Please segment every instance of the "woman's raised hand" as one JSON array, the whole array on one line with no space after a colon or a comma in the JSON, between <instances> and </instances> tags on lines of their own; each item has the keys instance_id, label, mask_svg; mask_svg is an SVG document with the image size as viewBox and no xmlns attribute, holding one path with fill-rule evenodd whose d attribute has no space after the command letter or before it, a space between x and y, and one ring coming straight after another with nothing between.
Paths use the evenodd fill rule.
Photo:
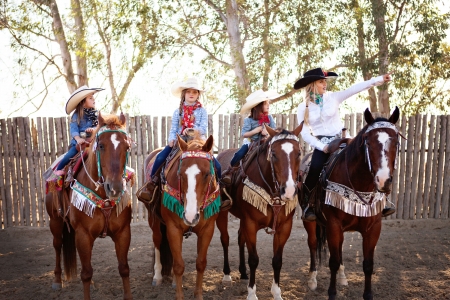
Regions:
<instances>
[{"instance_id":1,"label":"woman's raised hand","mask_svg":"<svg viewBox=\"0 0 450 300\"><path fill-rule=\"evenodd\" d=\"M383 75L383 79L385 83L388 82L390 82L392 79L391 74L395 73L392 71L391 72L387 72L389 73Z\"/></svg>"}]
</instances>

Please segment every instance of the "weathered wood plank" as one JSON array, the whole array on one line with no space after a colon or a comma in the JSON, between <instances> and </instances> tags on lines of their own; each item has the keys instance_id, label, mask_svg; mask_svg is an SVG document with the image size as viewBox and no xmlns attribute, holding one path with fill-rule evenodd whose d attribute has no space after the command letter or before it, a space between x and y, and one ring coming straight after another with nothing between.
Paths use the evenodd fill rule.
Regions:
<instances>
[{"instance_id":1,"label":"weathered wood plank","mask_svg":"<svg viewBox=\"0 0 450 300\"><path fill-rule=\"evenodd\" d=\"M46 166L44 156L44 151L42 127L42 120L39 116L36 121L37 127L37 142L38 142L37 146L39 161L40 166L41 164L41 171L37 179L37 183L39 183L38 187L41 191L41 198L38 199L39 203L38 207L39 211L39 226L42 227L47 226L47 222L45 218L46 213L45 210L45 193L44 184L42 178L42 174L47 169Z\"/></svg>"},{"instance_id":2,"label":"weathered wood plank","mask_svg":"<svg viewBox=\"0 0 450 300\"><path fill-rule=\"evenodd\" d=\"M38 198L36 191L36 182L35 173L40 174L39 166L37 162L35 162L34 157L32 141L32 129L30 125L30 118L24 118L24 127L26 139L26 150L25 154L27 157L27 175L28 173L27 180L28 180L30 189L29 194L29 198L24 200L28 203L30 209L29 224L36 228L37 225L37 212L36 201ZM33 170L33 172L29 171Z\"/></svg>"},{"instance_id":3,"label":"weathered wood plank","mask_svg":"<svg viewBox=\"0 0 450 300\"><path fill-rule=\"evenodd\" d=\"M137 206L138 220L141 221L143 220L144 210L145 209L142 202L138 201L135 195L138 188L144 184L143 179L144 178L141 170L143 170L143 161L144 159L143 154L145 150L142 143L137 145L137 163L135 171L137 178L136 183L133 188L133 193L132 198L136 200ZM143 126L146 124L142 121L145 119L140 116L135 116L136 128L136 141L142 141L143 137Z\"/></svg>"},{"instance_id":4,"label":"weathered wood plank","mask_svg":"<svg viewBox=\"0 0 450 300\"><path fill-rule=\"evenodd\" d=\"M55 135L54 130L55 126L54 122L54 118L50 117L48 120L49 122L48 127L49 125L49 136L50 154L50 161L52 162L58 157L57 152L55 145Z\"/></svg>"},{"instance_id":5,"label":"weathered wood plank","mask_svg":"<svg viewBox=\"0 0 450 300\"><path fill-rule=\"evenodd\" d=\"M416 202L416 218L423 218L424 209L423 204L424 195L423 191L424 185L424 179L426 159L426 142L428 122L427 121L427 115L422 115L422 122L421 133L420 138L421 136L420 147L420 155L419 168L417 172L418 174L418 186L416 196L417 197Z\"/></svg>"},{"instance_id":6,"label":"weathered wood plank","mask_svg":"<svg viewBox=\"0 0 450 300\"><path fill-rule=\"evenodd\" d=\"M21 163L19 151L19 138L17 118L7 120L8 132L12 134L9 138L9 146L11 157L10 156L11 176L11 180L13 196L12 201L13 201L14 215L14 226L22 225L23 220L22 215L23 193L22 189L21 176Z\"/></svg>"},{"instance_id":7,"label":"weathered wood plank","mask_svg":"<svg viewBox=\"0 0 450 300\"><path fill-rule=\"evenodd\" d=\"M159 144L158 129L159 129L158 124L158 117L153 117L153 126L152 130L153 136L153 149L155 149L159 148Z\"/></svg>"},{"instance_id":8,"label":"weathered wood plank","mask_svg":"<svg viewBox=\"0 0 450 300\"><path fill-rule=\"evenodd\" d=\"M27 173L28 175L27 165L26 146L25 142L26 136L25 129L24 118L20 117L21 118L17 118L18 123L19 135L19 139L23 142L19 144L19 148L21 164L21 181L23 190L22 209L22 215L23 225L30 225L30 202L29 183Z\"/></svg>"},{"instance_id":9,"label":"weathered wood plank","mask_svg":"<svg viewBox=\"0 0 450 300\"><path fill-rule=\"evenodd\" d=\"M445 150L445 141L446 135L447 119L445 115L440 115L440 128L439 133L440 139L439 144L438 167L438 169L436 181L437 181L436 186L436 199L435 203L434 218L440 218L441 211L442 207L441 207L443 187L444 162L445 160L444 156Z\"/></svg>"},{"instance_id":10,"label":"weathered wood plank","mask_svg":"<svg viewBox=\"0 0 450 300\"><path fill-rule=\"evenodd\" d=\"M235 114L231 114L229 120L229 127L226 127L228 132L228 149L234 148L234 130L235 118Z\"/></svg>"},{"instance_id":11,"label":"weathered wood plank","mask_svg":"<svg viewBox=\"0 0 450 300\"><path fill-rule=\"evenodd\" d=\"M229 115L225 115L224 120L224 131L223 146L225 150L228 147L229 133L230 116Z\"/></svg>"},{"instance_id":12,"label":"weathered wood plank","mask_svg":"<svg viewBox=\"0 0 450 300\"><path fill-rule=\"evenodd\" d=\"M224 122L223 118L223 114L219 114L218 123L218 127L219 131L218 136L218 153L221 153L223 150L224 146L224 126L223 122Z\"/></svg>"},{"instance_id":13,"label":"weathered wood plank","mask_svg":"<svg viewBox=\"0 0 450 300\"><path fill-rule=\"evenodd\" d=\"M70 129L69 131L70 125L68 124L69 122L69 117L64 117L62 118L61 119L62 137L62 148L64 151L62 152L64 152L68 151L68 147L71 141L70 134Z\"/></svg>"},{"instance_id":14,"label":"weathered wood plank","mask_svg":"<svg viewBox=\"0 0 450 300\"><path fill-rule=\"evenodd\" d=\"M153 145L152 125L152 120L150 115L146 116L147 140L147 145L148 153L146 154L149 154L154 150Z\"/></svg>"},{"instance_id":15,"label":"weathered wood plank","mask_svg":"<svg viewBox=\"0 0 450 300\"><path fill-rule=\"evenodd\" d=\"M444 183L442 197L442 205L441 218L445 219L449 218L449 214L450 214L449 210L450 194L450 115L445 116L447 120L446 137L445 157L444 170L445 170L444 177Z\"/></svg>"},{"instance_id":16,"label":"weathered wood plank","mask_svg":"<svg viewBox=\"0 0 450 300\"><path fill-rule=\"evenodd\" d=\"M239 114L235 114L234 135L234 139L233 148L239 148L239 144L240 130L240 121L241 115Z\"/></svg>"},{"instance_id":17,"label":"weathered wood plank","mask_svg":"<svg viewBox=\"0 0 450 300\"><path fill-rule=\"evenodd\" d=\"M132 222L136 222L138 221L138 217L137 200L135 196L134 198L135 192L135 187L133 187L132 190ZM132 139L136 140L136 126L135 121L136 117L128 117L127 120L129 122L129 126L128 126L130 134L132 138ZM129 163L130 167L136 170L136 163L137 157L136 159L137 153L136 154L137 149L135 147L130 153L130 161Z\"/></svg>"},{"instance_id":18,"label":"weathered wood plank","mask_svg":"<svg viewBox=\"0 0 450 300\"><path fill-rule=\"evenodd\" d=\"M410 210L409 214L412 219L420 218L417 214L417 212L420 216L420 211L416 211L417 205L417 198L418 176L418 170L419 166L418 165L420 158L420 154L419 150L421 145L420 146L421 123L422 119L418 113L415 117L415 131L413 151L413 155L412 159L413 161L412 165L411 184L411 193Z\"/></svg>"},{"instance_id":19,"label":"weathered wood plank","mask_svg":"<svg viewBox=\"0 0 450 300\"><path fill-rule=\"evenodd\" d=\"M288 130L291 131L292 131L298 126L295 121L295 114L289 114L289 121L288 119L289 125Z\"/></svg>"},{"instance_id":20,"label":"weathered wood plank","mask_svg":"<svg viewBox=\"0 0 450 300\"><path fill-rule=\"evenodd\" d=\"M412 219L412 216L410 214L411 197L412 173L413 157L412 157L414 149L414 138L415 118L411 115L408 120L408 138L407 145L406 164L407 166L405 174L405 191L404 214L404 219Z\"/></svg>"},{"instance_id":21,"label":"weathered wood plank","mask_svg":"<svg viewBox=\"0 0 450 300\"><path fill-rule=\"evenodd\" d=\"M403 140L401 140L401 149L399 155L399 190L397 206L397 218L402 219L403 219L404 216L403 211L405 194L404 196L405 186L405 175L406 157L405 152L407 141ZM401 127L400 131L404 134L406 131L406 117L407 116L403 115L401 121Z\"/></svg>"},{"instance_id":22,"label":"weathered wood plank","mask_svg":"<svg viewBox=\"0 0 450 300\"><path fill-rule=\"evenodd\" d=\"M427 135L428 137L428 146L427 153L426 168L424 182L424 192L423 209L423 213L422 217L426 219L429 218L430 207L429 206L430 201L431 181L431 177L432 177L431 173L433 162L433 154L435 135L436 117L433 115L431 115L430 124L429 130Z\"/></svg>"},{"instance_id":23,"label":"weathered wood plank","mask_svg":"<svg viewBox=\"0 0 450 300\"><path fill-rule=\"evenodd\" d=\"M164 144L166 143L168 135L167 134L167 122L166 124L167 118L164 116L162 116L161 119L161 143ZM170 128L169 129L170 131Z\"/></svg>"},{"instance_id":24,"label":"weathered wood plank","mask_svg":"<svg viewBox=\"0 0 450 300\"><path fill-rule=\"evenodd\" d=\"M3 160L4 162L1 170L4 170L4 181L3 180L0 182L4 183L2 197L4 205L3 208L5 211L3 220L5 228L10 227L14 225L12 215L13 217L13 210L16 215L17 211L13 206L13 201L11 188L12 188L11 184L12 174L11 174L14 162L13 159L12 144L10 141L13 137L6 120L2 119L0 122L0 126L2 133L1 139L3 148ZM17 217L15 214L14 222L17 224Z\"/></svg>"},{"instance_id":25,"label":"weathered wood plank","mask_svg":"<svg viewBox=\"0 0 450 300\"><path fill-rule=\"evenodd\" d=\"M63 138L62 125L63 118L55 118L54 121L55 121L56 137L56 147L57 157L63 154L68 151L68 149L63 147L63 143L62 142Z\"/></svg>"},{"instance_id":26,"label":"weathered wood plank","mask_svg":"<svg viewBox=\"0 0 450 300\"><path fill-rule=\"evenodd\" d=\"M432 172L431 170L432 178L430 188L429 215L430 218L434 218L435 214L436 192L437 175L438 171L438 166L439 156L438 158L439 150L439 142L440 136L439 134L441 126L441 118L438 116L436 119L436 124L434 138L435 136L434 143L433 151Z\"/></svg>"}]
</instances>

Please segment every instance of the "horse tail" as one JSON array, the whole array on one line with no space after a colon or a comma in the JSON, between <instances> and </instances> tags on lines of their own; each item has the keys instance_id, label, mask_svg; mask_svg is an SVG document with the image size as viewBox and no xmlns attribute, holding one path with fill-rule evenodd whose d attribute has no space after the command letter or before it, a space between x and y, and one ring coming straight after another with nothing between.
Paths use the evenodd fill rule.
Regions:
<instances>
[{"instance_id":1,"label":"horse tail","mask_svg":"<svg viewBox=\"0 0 450 300\"><path fill-rule=\"evenodd\" d=\"M169 242L167 236L167 226L161 223L160 228L162 236L160 247L160 258L162 266L162 273L161 271L162 276L170 276L171 274L172 269L173 265L173 257L170 249Z\"/></svg>"},{"instance_id":2,"label":"horse tail","mask_svg":"<svg viewBox=\"0 0 450 300\"><path fill-rule=\"evenodd\" d=\"M316 222L316 237L317 243L316 254L319 260L319 265L322 265L322 253L324 256L324 260L326 257L327 242L326 235L326 227Z\"/></svg>"},{"instance_id":3,"label":"horse tail","mask_svg":"<svg viewBox=\"0 0 450 300\"><path fill-rule=\"evenodd\" d=\"M64 222L63 227L63 236L62 240L63 246L62 248L63 252L64 271L67 282L68 280L69 282L72 278L76 278L77 272L77 260L76 255L75 234L75 230L68 223Z\"/></svg>"}]
</instances>

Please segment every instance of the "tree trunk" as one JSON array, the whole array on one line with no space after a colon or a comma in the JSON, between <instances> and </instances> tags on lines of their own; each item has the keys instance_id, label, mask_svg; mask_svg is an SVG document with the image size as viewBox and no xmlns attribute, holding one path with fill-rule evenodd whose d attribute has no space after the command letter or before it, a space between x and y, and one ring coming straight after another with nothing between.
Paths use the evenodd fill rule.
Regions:
<instances>
[{"instance_id":1,"label":"tree trunk","mask_svg":"<svg viewBox=\"0 0 450 300\"><path fill-rule=\"evenodd\" d=\"M88 85L86 53L85 25L83 19L81 8L80 0L72 0L71 3L73 16L75 23L75 32L76 36L75 43L75 48L77 68L78 82L78 86Z\"/></svg>"},{"instance_id":2,"label":"tree trunk","mask_svg":"<svg viewBox=\"0 0 450 300\"><path fill-rule=\"evenodd\" d=\"M364 39L365 35L363 25L362 12L358 0L353 0L353 7L357 24L358 49L359 59L363 77L365 81L371 79L372 75L369 70L368 66L368 62L366 56L365 46ZM370 108L371 112L378 112L377 101L376 93L373 87L368 90L370 104Z\"/></svg>"},{"instance_id":3,"label":"tree trunk","mask_svg":"<svg viewBox=\"0 0 450 300\"><path fill-rule=\"evenodd\" d=\"M231 59L236 78L237 90L239 102L241 106L245 103L245 99L251 92L249 84L247 71L244 57L243 52L243 47L241 41L241 36L239 26L238 6L236 0L226 0L226 13L227 21L226 25L229 38Z\"/></svg>"},{"instance_id":4,"label":"tree trunk","mask_svg":"<svg viewBox=\"0 0 450 300\"><path fill-rule=\"evenodd\" d=\"M53 19L53 29L55 37L60 47L63 66L65 74L66 83L70 93L76 90L77 86L75 81L70 52L69 53L68 45L66 40L63 26L58 7L55 0L50 0L49 5Z\"/></svg>"},{"instance_id":5,"label":"tree trunk","mask_svg":"<svg viewBox=\"0 0 450 300\"><path fill-rule=\"evenodd\" d=\"M375 36L378 40L379 52L378 60L379 72L380 75L385 74L388 72L389 63L388 58L388 42L386 36L386 27L385 22L386 8L383 0L371 0L372 4L372 13L376 30L375 31ZM386 116L390 113L389 98L388 89L387 85L383 85L379 87L378 98L378 105L379 111L382 115Z\"/></svg>"}]
</instances>

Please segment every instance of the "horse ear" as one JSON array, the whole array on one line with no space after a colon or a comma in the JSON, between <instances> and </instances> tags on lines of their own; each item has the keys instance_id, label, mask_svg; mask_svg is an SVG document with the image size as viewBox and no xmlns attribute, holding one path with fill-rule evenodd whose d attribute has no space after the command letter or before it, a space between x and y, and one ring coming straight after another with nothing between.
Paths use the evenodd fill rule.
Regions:
<instances>
[{"instance_id":1,"label":"horse ear","mask_svg":"<svg viewBox=\"0 0 450 300\"><path fill-rule=\"evenodd\" d=\"M300 125L296 128L294 129L293 134L298 137L303 128L304 121L302 121Z\"/></svg>"},{"instance_id":2,"label":"horse ear","mask_svg":"<svg viewBox=\"0 0 450 300\"><path fill-rule=\"evenodd\" d=\"M186 151L188 147L187 143L177 134L178 143L180 148L182 151Z\"/></svg>"},{"instance_id":3,"label":"horse ear","mask_svg":"<svg viewBox=\"0 0 450 300\"><path fill-rule=\"evenodd\" d=\"M124 114L123 113L122 111L119 118L119 119L121 123L121 125L125 125L126 123L126 118Z\"/></svg>"},{"instance_id":4,"label":"horse ear","mask_svg":"<svg viewBox=\"0 0 450 300\"><path fill-rule=\"evenodd\" d=\"M101 114L101 111L99 111L98 114L98 125L99 127L103 126L105 122Z\"/></svg>"},{"instance_id":5,"label":"horse ear","mask_svg":"<svg viewBox=\"0 0 450 300\"><path fill-rule=\"evenodd\" d=\"M364 112L364 116L365 120L369 126L371 124L374 122L374 119L369 109L367 107L365 111Z\"/></svg>"},{"instance_id":6,"label":"horse ear","mask_svg":"<svg viewBox=\"0 0 450 300\"><path fill-rule=\"evenodd\" d=\"M400 112L399 111L398 107L396 106L393 112L388 121L394 124L398 121Z\"/></svg>"},{"instance_id":7,"label":"horse ear","mask_svg":"<svg viewBox=\"0 0 450 300\"><path fill-rule=\"evenodd\" d=\"M276 131L269 126L268 126L264 124L264 126L266 130L271 137L275 136L277 133Z\"/></svg>"},{"instance_id":8,"label":"horse ear","mask_svg":"<svg viewBox=\"0 0 450 300\"><path fill-rule=\"evenodd\" d=\"M210 152L213 146L213 137L214 136L210 135L203 146L202 147L202 151L206 152Z\"/></svg>"}]
</instances>

